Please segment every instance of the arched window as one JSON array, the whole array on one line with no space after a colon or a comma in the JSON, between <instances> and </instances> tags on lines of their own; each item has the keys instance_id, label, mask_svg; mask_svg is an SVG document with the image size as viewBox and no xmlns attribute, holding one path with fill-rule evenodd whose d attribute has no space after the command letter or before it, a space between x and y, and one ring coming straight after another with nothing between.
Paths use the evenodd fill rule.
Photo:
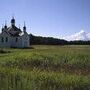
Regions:
<instances>
[{"instance_id":1,"label":"arched window","mask_svg":"<svg viewBox=\"0 0 90 90\"><path fill-rule=\"evenodd\" d=\"M4 42L4 38L2 36L1 40L2 44Z\"/></svg>"},{"instance_id":2,"label":"arched window","mask_svg":"<svg viewBox=\"0 0 90 90\"><path fill-rule=\"evenodd\" d=\"M6 37L6 42L8 42L8 37Z\"/></svg>"},{"instance_id":3,"label":"arched window","mask_svg":"<svg viewBox=\"0 0 90 90\"><path fill-rule=\"evenodd\" d=\"M18 42L18 38L16 38L16 42Z\"/></svg>"}]
</instances>

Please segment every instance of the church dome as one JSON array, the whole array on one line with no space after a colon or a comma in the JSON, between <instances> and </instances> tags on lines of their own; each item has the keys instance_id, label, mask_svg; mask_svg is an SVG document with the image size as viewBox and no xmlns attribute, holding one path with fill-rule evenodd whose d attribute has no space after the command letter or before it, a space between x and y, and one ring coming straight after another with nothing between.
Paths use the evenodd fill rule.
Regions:
<instances>
[{"instance_id":1,"label":"church dome","mask_svg":"<svg viewBox=\"0 0 90 90\"><path fill-rule=\"evenodd\" d=\"M14 16L11 20L11 25L15 25L15 21Z\"/></svg>"}]
</instances>

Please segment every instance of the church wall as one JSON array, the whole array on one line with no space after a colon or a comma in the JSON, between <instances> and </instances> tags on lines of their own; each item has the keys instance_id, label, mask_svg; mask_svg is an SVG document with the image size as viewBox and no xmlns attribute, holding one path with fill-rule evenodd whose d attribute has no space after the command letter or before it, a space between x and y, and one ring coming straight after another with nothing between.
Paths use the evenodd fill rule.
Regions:
<instances>
[{"instance_id":1,"label":"church wall","mask_svg":"<svg viewBox=\"0 0 90 90\"><path fill-rule=\"evenodd\" d=\"M22 41L21 37L12 37L11 43L11 47L20 47L18 48L22 47Z\"/></svg>"},{"instance_id":2,"label":"church wall","mask_svg":"<svg viewBox=\"0 0 90 90\"><path fill-rule=\"evenodd\" d=\"M28 34L25 34L19 37L15 37L9 36L9 35L5 33L1 33L0 36L0 47L2 48L6 47L4 48L16 47L20 48L29 47L30 46L29 43L29 38ZM8 41L6 43L6 38L8 38ZM3 43L2 40L2 36L3 38Z\"/></svg>"},{"instance_id":3,"label":"church wall","mask_svg":"<svg viewBox=\"0 0 90 90\"><path fill-rule=\"evenodd\" d=\"M28 34L24 34L22 37L22 47L29 47L30 46L29 43L29 38Z\"/></svg>"},{"instance_id":4,"label":"church wall","mask_svg":"<svg viewBox=\"0 0 90 90\"><path fill-rule=\"evenodd\" d=\"M1 33L0 36L0 48L2 48L6 47L6 48L10 47L10 44L11 40L9 35L5 33ZM3 39L3 40L2 41L2 39Z\"/></svg>"}]
</instances>

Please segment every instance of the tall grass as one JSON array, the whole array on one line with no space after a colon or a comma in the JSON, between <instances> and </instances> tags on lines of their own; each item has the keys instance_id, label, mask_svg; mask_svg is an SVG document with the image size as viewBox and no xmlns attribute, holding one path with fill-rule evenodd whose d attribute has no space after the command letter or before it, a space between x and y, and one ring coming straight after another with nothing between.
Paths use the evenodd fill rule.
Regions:
<instances>
[{"instance_id":1,"label":"tall grass","mask_svg":"<svg viewBox=\"0 0 90 90\"><path fill-rule=\"evenodd\" d=\"M43 90L41 89L48 90L62 90L66 89L67 90L72 90L74 89L79 90L77 89L81 90L79 89L83 90L86 89L84 90L89 90L90 88L90 79L89 79L90 77L89 76L79 75L70 74L55 72L39 71L41 70L33 69L32 71L26 72L22 70L16 69L12 69L2 68L2 70L0 70L0 88L3 90Z\"/></svg>"},{"instance_id":2,"label":"tall grass","mask_svg":"<svg viewBox=\"0 0 90 90\"><path fill-rule=\"evenodd\" d=\"M34 49L8 49L5 51L9 51L12 53L8 53L0 54L0 90L89 90L90 88L90 46L34 46L33 45Z\"/></svg>"}]
</instances>

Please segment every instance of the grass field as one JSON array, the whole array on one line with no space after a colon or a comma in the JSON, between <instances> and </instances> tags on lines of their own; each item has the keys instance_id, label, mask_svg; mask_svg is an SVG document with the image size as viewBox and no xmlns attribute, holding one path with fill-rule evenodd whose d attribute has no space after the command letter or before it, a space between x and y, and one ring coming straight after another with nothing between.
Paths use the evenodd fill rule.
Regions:
<instances>
[{"instance_id":1,"label":"grass field","mask_svg":"<svg viewBox=\"0 0 90 90\"><path fill-rule=\"evenodd\" d=\"M33 49L1 49L0 52L0 90L90 90L90 46L88 45L80 46L56 46L36 45L31 47L33 47Z\"/></svg>"}]
</instances>

